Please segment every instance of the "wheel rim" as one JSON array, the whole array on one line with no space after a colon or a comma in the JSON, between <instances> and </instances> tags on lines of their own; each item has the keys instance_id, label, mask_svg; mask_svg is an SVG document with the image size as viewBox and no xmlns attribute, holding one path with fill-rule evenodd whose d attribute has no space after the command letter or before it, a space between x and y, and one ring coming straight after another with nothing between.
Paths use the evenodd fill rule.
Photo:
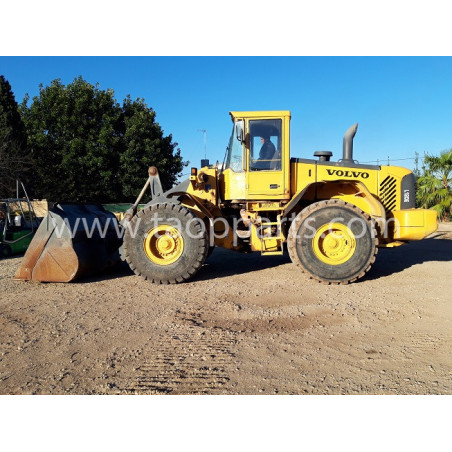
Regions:
<instances>
[{"instance_id":1,"label":"wheel rim","mask_svg":"<svg viewBox=\"0 0 452 452\"><path fill-rule=\"evenodd\" d=\"M145 237L143 245L146 256L153 262L159 265L169 265L177 261L183 253L184 245L183 237L182 237L177 228L166 224L162 224L149 230Z\"/></svg>"},{"instance_id":2,"label":"wheel rim","mask_svg":"<svg viewBox=\"0 0 452 452\"><path fill-rule=\"evenodd\" d=\"M330 265L339 265L348 261L353 255L356 249L356 241L353 232L346 226L340 223L328 223L319 228L315 235L312 243L314 253L319 260Z\"/></svg>"}]
</instances>

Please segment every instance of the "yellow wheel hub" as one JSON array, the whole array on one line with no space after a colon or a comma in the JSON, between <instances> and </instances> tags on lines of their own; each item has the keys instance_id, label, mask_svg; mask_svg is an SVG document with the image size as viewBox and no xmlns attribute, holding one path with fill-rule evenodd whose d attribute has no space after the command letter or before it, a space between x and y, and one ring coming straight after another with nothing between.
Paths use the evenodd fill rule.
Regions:
<instances>
[{"instance_id":1,"label":"yellow wheel hub","mask_svg":"<svg viewBox=\"0 0 452 452\"><path fill-rule=\"evenodd\" d=\"M328 223L319 228L314 236L312 244L314 253L319 260L330 265L339 265L348 261L353 255L356 249L356 241L353 232L346 226L340 223Z\"/></svg>"},{"instance_id":2,"label":"yellow wheel hub","mask_svg":"<svg viewBox=\"0 0 452 452\"><path fill-rule=\"evenodd\" d=\"M166 224L163 224L150 229L146 235L143 244L146 255L151 261L159 265L169 265L177 261L182 254L184 247L184 242L182 237L178 230L174 227Z\"/></svg>"}]
</instances>

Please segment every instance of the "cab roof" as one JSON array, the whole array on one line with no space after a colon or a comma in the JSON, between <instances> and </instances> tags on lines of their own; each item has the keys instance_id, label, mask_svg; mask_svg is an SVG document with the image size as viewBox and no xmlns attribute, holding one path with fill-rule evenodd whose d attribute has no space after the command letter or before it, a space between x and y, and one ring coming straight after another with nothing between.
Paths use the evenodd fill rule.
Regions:
<instances>
[{"instance_id":1,"label":"cab roof","mask_svg":"<svg viewBox=\"0 0 452 452\"><path fill-rule=\"evenodd\" d=\"M236 119L253 118L270 118L291 117L290 111L286 110L280 110L276 111L229 111L232 120Z\"/></svg>"}]
</instances>

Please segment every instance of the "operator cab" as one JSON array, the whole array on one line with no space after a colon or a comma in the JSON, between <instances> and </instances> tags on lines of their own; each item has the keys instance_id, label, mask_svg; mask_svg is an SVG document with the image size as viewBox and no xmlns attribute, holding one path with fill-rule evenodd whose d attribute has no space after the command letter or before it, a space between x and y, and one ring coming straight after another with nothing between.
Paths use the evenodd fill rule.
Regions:
<instances>
[{"instance_id":1,"label":"operator cab","mask_svg":"<svg viewBox=\"0 0 452 452\"><path fill-rule=\"evenodd\" d=\"M262 111L260 112L230 112L233 123L233 129L229 143L221 177L220 187L223 200L254 200L259 199L266 200L290 198L289 173L289 133L290 111Z\"/></svg>"}]
</instances>

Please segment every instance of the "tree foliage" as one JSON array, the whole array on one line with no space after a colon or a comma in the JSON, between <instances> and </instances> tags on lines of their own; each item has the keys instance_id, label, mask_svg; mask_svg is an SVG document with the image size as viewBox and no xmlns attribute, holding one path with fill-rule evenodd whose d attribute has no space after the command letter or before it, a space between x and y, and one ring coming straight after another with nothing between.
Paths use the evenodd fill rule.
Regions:
<instances>
[{"instance_id":1,"label":"tree foliage","mask_svg":"<svg viewBox=\"0 0 452 452\"><path fill-rule=\"evenodd\" d=\"M57 201L106 202L133 201L143 186L147 176L147 167L152 164L157 166L169 183L174 182L184 165L176 143L172 143L172 136L164 137L162 129L155 121L155 112L141 100L133 101L128 96L121 105L116 101L112 90L102 90L79 77L66 86L56 79L47 87L40 86L39 96L35 97L28 108L26 98L21 108L29 139L29 145L36 170L36 177L33 185L34 195Z\"/></svg>"},{"instance_id":2,"label":"tree foliage","mask_svg":"<svg viewBox=\"0 0 452 452\"><path fill-rule=\"evenodd\" d=\"M30 160L27 154L27 137L22 119L19 112L18 106L10 85L3 75L0 75L0 197L13 196L16 179L24 179L30 166Z\"/></svg>"},{"instance_id":3,"label":"tree foliage","mask_svg":"<svg viewBox=\"0 0 452 452\"><path fill-rule=\"evenodd\" d=\"M439 156L433 156L425 155L423 173L418 179L417 184L417 201L420 207L433 209L437 211L439 218L443 221L448 221L452 213L452 149L441 152Z\"/></svg>"},{"instance_id":4,"label":"tree foliage","mask_svg":"<svg viewBox=\"0 0 452 452\"><path fill-rule=\"evenodd\" d=\"M164 188L169 190L175 182L177 176L182 170L183 164L181 155L176 143L172 143L172 135L163 136L163 132L159 124L155 122L155 112L146 106L143 99L138 99L133 102L129 96L123 101L124 127L124 150L120 157L120 165L121 169L120 180L124 195L128 197L137 197L137 187L142 186L149 166L157 166Z\"/></svg>"}]
</instances>

